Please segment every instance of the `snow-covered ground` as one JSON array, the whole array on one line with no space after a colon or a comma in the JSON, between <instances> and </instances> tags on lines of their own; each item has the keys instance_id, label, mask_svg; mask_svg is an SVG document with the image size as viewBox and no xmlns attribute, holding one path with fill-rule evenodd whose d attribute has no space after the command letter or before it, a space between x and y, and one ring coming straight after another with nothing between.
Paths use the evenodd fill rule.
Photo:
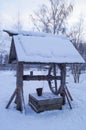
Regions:
<instances>
[{"instance_id":1,"label":"snow-covered ground","mask_svg":"<svg viewBox=\"0 0 86 130\"><path fill-rule=\"evenodd\" d=\"M25 113L21 113L15 109L15 105L13 101L8 109L5 109L6 106L10 97L15 89L16 85L16 82L15 71L0 71L0 130L85 130L86 128L86 75L82 75L79 84L75 84L74 85L73 80L71 75L68 80L69 82L68 86L74 100L72 101L72 105L73 109L71 111L69 108L68 103L65 105L64 105L62 110L44 111L46 112L38 113L38 114L32 110L28 104L28 94L36 91L36 88L40 86L41 85L44 89L44 91L49 91L49 89L47 83L48 82L24 82L24 94L26 110L26 115Z\"/></svg>"}]
</instances>

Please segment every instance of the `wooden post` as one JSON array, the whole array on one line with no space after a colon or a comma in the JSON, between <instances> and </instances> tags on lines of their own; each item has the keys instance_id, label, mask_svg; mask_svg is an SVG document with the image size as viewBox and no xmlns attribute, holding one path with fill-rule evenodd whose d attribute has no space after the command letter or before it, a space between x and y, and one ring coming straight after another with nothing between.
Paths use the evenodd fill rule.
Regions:
<instances>
[{"instance_id":1,"label":"wooden post","mask_svg":"<svg viewBox=\"0 0 86 130\"><path fill-rule=\"evenodd\" d=\"M61 95L63 98L63 103L64 105L66 101L65 98L65 90L64 92L65 88L64 89L66 82L66 64L61 64L59 65L61 72Z\"/></svg>"},{"instance_id":2,"label":"wooden post","mask_svg":"<svg viewBox=\"0 0 86 130\"><path fill-rule=\"evenodd\" d=\"M66 82L66 64L61 64L61 77L62 79L61 81L61 85L63 88Z\"/></svg>"},{"instance_id":3,"label":"wooden post","mask_svg":"<svg viewBox=\"0 0 86 130\"><path fill-rule=\"evenodd\" d=\"M54 71L53 69L54 76L56 76L56 64L53 65L54 69L53 67ZM57 80L55 78L54 83L55 81L55 88L57 94Z\"/></svg>"},{"instance_id":4,"label":"wooden post","mask_svg":"<svg viewBox=\"0 0 86 130\"><path fill-rule=\"evenodd\" d=\"M11 103L15 96L16 96L15 103L17 104L16 109L22 111L23 109L23 105L24 107L23 102L24 104L23 90L23 64L24 63L21 62L17 63L17 77L16 84L16 88L9 101L6 107L7 109L9 107Z\"/></svg>"},{"instance_id":5,"label":"wooden post","mask_svg":"<svg viewBox=\"0 0 86 130\"><path fill-rule=\"evenodd\" d=\"M22 111L23 109L23 103L22 105L23 97L22 99L23 93L23 63L22 62L18 62L17 65L17 77L16 84L17 88L16 91L17 89L16 96L16 105L17 103L16 109Z\"/></svg>"},{"instance_id":6,"label":"wooden post","mask_svg":"<svg viewBox=\"0 0 86 130\"><path fill-rule=\"evenodd\" d=\"M66 86L66 64L62 64L60 65L61 73L61 91L60 89L61 93L60 91L62 98L63 96L63 106L65 103L67 98L68 103L70 107L71 110L72 108L69 98L72 100L72 97L69 92Z\"/></svg>"}]
</instances>

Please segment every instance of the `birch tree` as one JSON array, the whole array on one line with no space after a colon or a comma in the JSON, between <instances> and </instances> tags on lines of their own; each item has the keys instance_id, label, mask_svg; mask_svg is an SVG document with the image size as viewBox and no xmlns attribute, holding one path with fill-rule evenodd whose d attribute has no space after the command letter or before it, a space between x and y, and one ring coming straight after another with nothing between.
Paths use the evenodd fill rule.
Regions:
<instances>
[{"instance_id":1,"label":"birch tree","mask_svg":"<svg viewBox=\"0 0 86 130\"><path fill-rule=\"evenodd\" d=\"M61 33L65 33L66 29L66 21L68 17L73 10L73 6L70 2L70 4L68 4L65 2L61 0L49 0L49 4L48 6L44 4L40 7L38 11L34 12L33 16L32 14L31 17L32 21L34 26L36 30L45 32L49 33L58 34L59 32Z\"/></svg>"}]
</instances>

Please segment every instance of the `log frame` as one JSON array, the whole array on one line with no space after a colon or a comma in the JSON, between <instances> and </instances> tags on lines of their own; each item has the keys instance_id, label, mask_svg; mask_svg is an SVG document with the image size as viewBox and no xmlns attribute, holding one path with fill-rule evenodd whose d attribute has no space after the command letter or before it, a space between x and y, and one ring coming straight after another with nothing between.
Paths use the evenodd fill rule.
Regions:
<instances>
[{"instance_id":1,"label":"log frame","mask_svg":"<svg viewBox=\"0 0 86 130\"><path fill-rule=\"evenodd\" d=\"M20 111L23 111L24 107L22 106L25 106L23 92L23 81L25 80L30 81L30 80L32 81L37 80L39 81L44 80L48 81L49 86L51 91L56 95L60 94L63 98L63 104L65 104L65 96L67 99L70 107L72 110L72 106L71 106L69 98L72 100L72 96L70 94L68 88L67 90L66 81L66 64L58 64L53 63L49 65L50 64L45 64L50 66L48 70L48 74L46 75L32 75L34 74L30 75L32 74L28 75L24 75L23 73L24 69L23 65L24 67L24 62L17 62L17 74L16 85L16 89L10 99L6 107L7 108L8 108L12 101L15 96L16 96L16 101L15 99L16 105L16 109ZM56 74L57 64L58 66L60 70L60 76L57 76ZM60 80L60 85L59 90L57 87L57 80ZM53 90L51 81L53 80L54 81L55 87L54 87L55 89ZM40 63L39 64L40 66Z\"/></svg>"}]
</instances>

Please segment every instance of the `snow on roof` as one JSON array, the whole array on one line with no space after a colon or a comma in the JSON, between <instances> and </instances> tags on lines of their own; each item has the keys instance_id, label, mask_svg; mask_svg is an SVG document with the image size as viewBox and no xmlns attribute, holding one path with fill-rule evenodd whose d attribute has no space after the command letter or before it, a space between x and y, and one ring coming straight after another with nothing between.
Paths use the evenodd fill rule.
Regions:
<instances>
[{"instance_id":1,"label":"snow on roof","mask_svg":"<svg viewBox=\"0 0 86 130\"><path fill-rule=\"evenodd\" d=\"M39 36L28 36L18 35L13 37L14 41L15 48L18 60L18 61L25 62L35 62L56 63L84 63L84 60L83 59L75 48L72 44L66 37L58 36L47 36L43 37Z\"/></svg>"},{"instance_id":2,"label":"snow on roof","mask_svg":"<svg viewBox=\"0 0 86 130\"><path fill-rule=\"evenodd\" d=\"M25 31L19 30L21 31L9 30L2 30L5 32L9 34L10 36L17 35L31 36L38 36L42 37L49 36L53 35L53 34L41 32L37 32L29 31Z\"/></svg>"}]
</instances>

